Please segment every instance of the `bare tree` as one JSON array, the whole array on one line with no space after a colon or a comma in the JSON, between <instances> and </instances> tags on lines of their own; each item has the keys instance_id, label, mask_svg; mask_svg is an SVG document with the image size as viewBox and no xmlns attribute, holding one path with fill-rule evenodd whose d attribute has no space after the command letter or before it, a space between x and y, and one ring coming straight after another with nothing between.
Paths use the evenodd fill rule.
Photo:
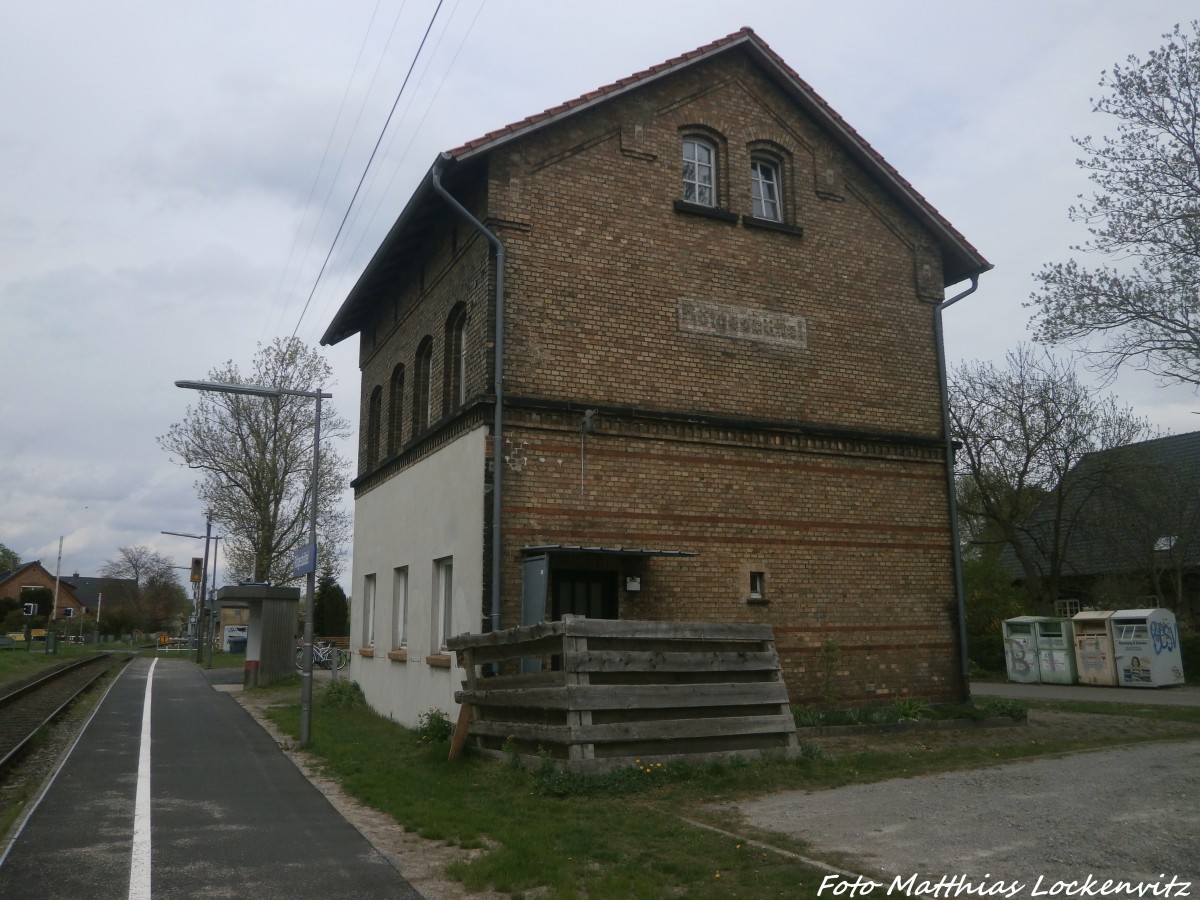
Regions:
<instances>
[{"instance_id":1,"label":"bare tree","mask_svg":"<svg viewBox=\"0 0 1200 900\"><path fill-rule=\"evenodd\" d=\"M960 444L955 463L963 488L959 501L965 521L975 523L976 540L1007 544L1020 567L1026 590L1035 610L1050 611L1058 594L1065 556L1078 522L1079 510L1100 483L1093 477L1075 477L1074 468L1088 453L1123 445L1147 435L1147 424L1109 398L1100 398L1078 380L1071 365L1023 345L1007 355L1004 369L989 363L969 363L952 372L950 393L953 439Z\"/></svg>"},{"instance_id":2,"label":"bare tree","mask_svg":"<svg viewBox=\"0 0 1200 900\"><path fill-rule=\"evenodd\" d=\"M1105 255L1117 264L1088 269L1075 260L1046 266L1037 276L1042 286L1031 297L1036 340L1077 345L1112 373L1127 363L1169 381L1200 385L1200 73L1200 25L1193 20L1190 34L1176 25L1144 62L1133 55L1101 76L1100 86L1106 93L1094 102L1094 110L1117 118L1116 137L1074 139L1084 155L1078 162L1098 189L1070 210L1071 219L1087 223L1092 239L1075 250Z\"/></svg>"},{"instance_id":3,"label":"bare tree","mask_svg":"<svg viewBox=\"0 0 1200 900\"><path fill-rule=\"evenodd\" d=\"M199 497L225 532L228 566L235 577L285 584L292 580L291 563L294 552L308 543L311 473L315 427L315 402L305 397L268 398L202 391L197 402L158 442L177 462L203 471L203 478L195 484ZM319 353L295 339L278 339L258 349L251 371L244 376L232 360L208 374L212 381L236 384L256 384L309 392L332 383L332 369ZM322 406L318 512L319 564L337 571L341 547L348 538L350 519L341 502L349 465L325 439L347 436L349 424L337 415L331 403Z\"/></svg>"},{"instance_id":4,"label":"bare tree","mask_svg":"<svg viewBox=\"0 0 1200 900\"><path fill-rule=\"evenodd\" d=\"M123 580L133 583L109 599L106 610L124 606L131 622L138 628L160 627L172 621L188 604L187 595L180 583L173 558L163 555L143 545L118 548L118 557L105 563L100 572L103 577Z\"/></svg>"}]
</instances>

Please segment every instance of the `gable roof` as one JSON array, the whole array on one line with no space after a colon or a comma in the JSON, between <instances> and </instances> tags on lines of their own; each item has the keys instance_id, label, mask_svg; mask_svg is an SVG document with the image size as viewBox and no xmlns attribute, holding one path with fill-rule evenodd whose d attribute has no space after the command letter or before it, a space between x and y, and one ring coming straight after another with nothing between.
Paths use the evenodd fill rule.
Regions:
<instances>
[{"instance_id":1,"label":"gable roof","mask_svg":"<svg viewBox=\"0 0 1200 900\"><path fill-rule=\"evenodd\" d=\"M47 570L38 559L22 564L12 571L0 574L0 595L19 597L20 584L33 576L40 576L40 580L46 582L46 588L52 590L55 580L55 575ZM71 605L82 606L77 597L74 585L66 579L59 577L58 582L59 589L58 600L58 607ZM13 592L14 586L18 590Z\"/></svg>"},{"instance_id":2,"label":"gable roof","mask_svg":"<svg viewBox=\"0 0 1200 900\"><path fill-rule=\"evenodd\" d=\"M905 209L928 228L938 240L944 263L944 284L948 286L991 269L992 265L902 176L750 28L745 27L725 37L479 137L441 155L453 162L468 163L510 142L665 77L725 53L744 52L802 109L827 131L834 141L886 189ZM406 206L329 325L320 344L336 344L360 330L368 291L392 246L399 244L410 222L417 218L431 190L432 165Z\"/></svg>"},{"instance_id":3,"label":"gable roof","mask_svg":"<svg viewBox=\"0 0 1200 900\"><path fill-rule=\"evenodd\" d=\"M54 576L50 573L41 564L39 559L19 564L15 569L5 573L0 573L0 589L12 582L15 583L25 574L36 571L52 580Z\"/></svg>"},{"instance_id":4,"label":"gable roof","mask_svg":"<svg viewBox=\"0 0 1200 900\"><path fill-rule=\"evenodd\" d=\"M74 574L65 580L73 586L77 598L81 604L90 609L97 607L104 595L108 595L110 602L118 602L136 593L137 583L135 579L85 576Z\"/></svg>"},{"instance_id":5,"label":"gable roof","mask_svg":"<svg viewBox=\"0 0 1200 900\"><path fill-rule=\"evenodd\" d=\"M1200 431L1147 440L1085 455L1067 476L1091 481L1095 489L1085 491L1066 514L1078 518L1062 559L1064 576L1093 576L1126 573L1139 568L1132 558L1157 539L1169 541L1157 550L1161 557L1186 568L1200 567ZM1045 498L1034 508L1029 521L1034 528L1052 517L1050 498ZM1011 547L1005 547L1002 557L1018 576L1021 571ZM1037 559L1041 553L1030 544Z\"/></svg>"}]
</instances>

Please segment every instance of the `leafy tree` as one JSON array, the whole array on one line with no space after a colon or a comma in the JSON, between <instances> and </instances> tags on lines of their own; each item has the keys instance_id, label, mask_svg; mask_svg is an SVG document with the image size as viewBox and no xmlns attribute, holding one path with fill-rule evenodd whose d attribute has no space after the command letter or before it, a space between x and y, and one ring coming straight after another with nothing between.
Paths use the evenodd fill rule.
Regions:
<instances>
[{"instance_id":1,"label":"leafy tree","mask_svg":"<svg viewBox=\"0 0 1200 900\"><path fill-rule=\"evenodd\" d=\"M122 585L110 599L113 605L106 603L103 612L106 620L110 610L123 609L122 615L129 620L131 629L154 629L176 619L189 605L187 594L179 582L173 558L163 555L143 545L119 548L117 559L107 561L100 571L103 577L124 580L133 584Z\"/></svg>"},{"instance_id":2,"label":"leafy tree","mask_svg":"<svg viewBox=\"0 0 1200 900\"><path fill-rule=\"evenodd\" d=\"M286 396L275 398L201 391L198 402L158 442L178 463L203 471L203 478L196 483L198 495L226 534L226 559L235 578L280 584L292 582L291 565L294 551L308 544L312 450L315 427L315 402L308 397ZM295 339L278 339L260 348L246 376L232 360L209 372L209 380L225 383L262 385L309 392L331 383L332 369L319 353ZM323 402L318 490L318 530L319 564L336 569L340 549L349 535L349 517L340 501L349 468L348 462L334 451L328 439L349 434L348 421L337 416L331 404Z\"/></svg>"},{"instance_id":3,"label":"leafy tree","mask_svg":"<svg viewBox=\"0 0 1200 900\"><path fill-rule=\"evenodd\" d=\"M325 567L321 572L314 598L314 613L313 617L314 633L326 636L343 636L349 634L349 606L347 597L337 580L331 567Z\"/></svg>"},{"instance_id":4,"label":"leafy tree","mask_svg":"<svg viewBox=\"0 0 1200 900\"><path fill-rule=\"evenodd\" d=\"M1092 477L1074 477L1075 465L1088 453L1126 444L1145 436L1148 426L1110 398L1099 398L1080 382L1070 365L1023 345L1007 355L1004 369L989 363L968 363L952 373L950 388L952 438L961 444L956 454L957 477L965 484L958 504L980 547L1009 547L1021 571L1029 600L1035 611L1049 612L1057 598L1066 550L1079 523L1079 509L1101 482Z\"/></svg>"},{"instance_id":5,"label":"leafy tree","mask_svg":"<svg viewBox=\"0 0 1200 900\"><path fill-rule=\"evenodd\" d=\"M13 571L21 565L21 559L19 555L2 543L0 543L0 574L2 574Z\"/></svg>"},{"instance_id":6,"label":"leafy tree","mask_svg":"<svg viewBox=\"0 0 1200 900\"><path fill-rule=\"evenodd\" d=\"M1095 192L1070 210L1071 219L1088 223L1091 239L1076 250L1102 254L1116 263L1090 269L1073 260L1045 266L1037 276L1042 286L1032 297L1036 338L1047 343L1074 343L1113 373L1126 362L1169 381L1200 384L1200 159L1200 24L1193 20L1190 33L1176 26L1144 62L1134 55L1101 75L1100 86L1106 93L1094 102L1094 111L1116 117L1116 137L1074 139L1084 156L1078 162L1096 186Z\"/></svg>"}]
</instances>

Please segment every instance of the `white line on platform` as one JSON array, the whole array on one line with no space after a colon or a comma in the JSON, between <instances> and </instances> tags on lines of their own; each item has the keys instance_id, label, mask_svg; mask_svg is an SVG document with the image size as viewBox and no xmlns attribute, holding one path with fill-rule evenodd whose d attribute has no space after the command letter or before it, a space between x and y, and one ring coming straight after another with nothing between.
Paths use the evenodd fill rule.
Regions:
<instances>
[{"instance_id":1,"label":"white line on platform","mask_svg":"<svg viewBox=\"0 0 1200 900\"><path fill-rule=\"evenodd\" d=\"M153 675L158 658L152 661L147 674L141 729L134 813L134 825L130 869L129 900L151 900L151 706Z\"/></svg>"}]
</instances>

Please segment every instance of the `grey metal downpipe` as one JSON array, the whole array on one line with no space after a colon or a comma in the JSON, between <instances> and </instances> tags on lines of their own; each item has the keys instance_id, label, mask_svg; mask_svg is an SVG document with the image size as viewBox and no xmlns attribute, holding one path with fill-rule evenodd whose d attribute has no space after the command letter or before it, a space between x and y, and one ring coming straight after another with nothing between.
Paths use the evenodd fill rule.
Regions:
<instances>
[{"instance_id":1,"label":"grey metal downpipe","mask_svg":"<svg viewBox=\"0 0 1200 900\"><path fill-rule=\"evenodd\" d=\"M979 275L970 276L971 284L969 288L937 305L934 313L935 333L938 355L938 371L942 410L942 421L946 444L946 472L950 510L953 566L956 598L959 621L959 635L962 675L969 692L969 663L965 597L959 536L956 482L954 474L954 459L948 391L948 379L944 348L942 317L943 310L976 291L978 286Z\"/></svg>"},{"instance_id":2,"label":"grey metal downpipe","mask_svg":"<svg viewBox=\"0 0 1200 900\"><path fill-rule=\"evenodd\" d=\"M501 496L503 452L503 372L504 350L504 282L506 255L503 243L445 189L440 180L443 169L453 158L451 154L442 151L431 169L431 183L435 191L444 198L451 207L487 239L496 252L494 363L495 399L493 430L493 479L491 516L492 538L491 583L491 630L498 631L501 625L500 592L501 550Z\"/></svg>"}]
</instances>

